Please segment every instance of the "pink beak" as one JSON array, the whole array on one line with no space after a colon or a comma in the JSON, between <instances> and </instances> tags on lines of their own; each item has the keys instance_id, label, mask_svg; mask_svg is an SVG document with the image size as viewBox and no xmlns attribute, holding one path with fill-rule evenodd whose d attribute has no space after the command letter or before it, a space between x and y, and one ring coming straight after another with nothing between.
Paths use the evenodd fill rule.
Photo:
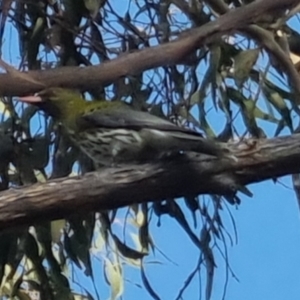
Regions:
<instances>
[{"instance_id":1,"label":"pink beak","mask_svg":"<svg viewBox=\"0 0 300 300\"><path fill-rule=\"evenodd\" d=\"M28 103L37 103L42 102L42 98L39 96L26 96L24 97L19 97L18 99L23 102Z\"/></svg>"}]
</instances>

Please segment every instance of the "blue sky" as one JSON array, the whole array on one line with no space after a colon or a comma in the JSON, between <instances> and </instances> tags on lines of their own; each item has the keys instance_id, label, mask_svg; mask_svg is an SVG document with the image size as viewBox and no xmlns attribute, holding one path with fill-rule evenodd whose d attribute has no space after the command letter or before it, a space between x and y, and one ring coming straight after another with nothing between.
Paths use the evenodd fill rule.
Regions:
<instances>
[{"instance_id":1,"label":"blue sky","mask_svg":"<svg viewBox=\"0 0 300 300\"><path fill-rule=\"evenodd\" d=\"M230 207L231 213L233 214L238 232L238 242L232 246L228 243L229 263L239 281L229 276L226 299L235 300L271 299L276 300L288 299L293 300L298 300L300 295L300 214L296 197L292 188L291 179L289 175L275 184L271 180L249 186L254 195L252 199L241 195L242 203L238 208ZM194 267L198 259L199 253L183 231L171 218L162 217L161 226L157 227L157 218L153 217L151 225L151 232L156 244L176 265L168 261L157 251L155 256L151 256L146 259L146 272L152 286L162 299L174 299L185 280ZM217 255L217 266L216 275L214 280L213 299L222 299L225 280L225 264L221 256ZM3 59L16 65L18 58L10 46L18 43L9 25L6 29L6 42L3 46ZM134 284L126 282L124 295L124 299L152 299L144 289L136 288ZM104 282L101 266L95 263L96 284L102 299L106 299L109 291ZM198 299L200 285L198 276L184 295L184 299ZM139 270L127 266L124 270L124 278L136 283L141 283ZM233 230L226 209L223 214L226 229L233 235ZM202 296L205 288L205 274L204 270L201 274L202 288ZM78 279L88 286L92 286L83 279ZM268 134L272 135L274 127L270 127ZM120 15L126 5L120 7ZM185 211L187 218L190 216L189 211Z\"/></svg>"},{"instance_id":2,"label":"blue sky","mask_svg":"<svg viewBox=\"0 0 300 300\"><path fill-rule=\"evenodd\" d=\"M238 211L234 213L239 233L239 243L231 251L231 261L236 273L240 279L240 283L236 284L232 281L232 287L228 289L228 299L299 299L300 291L299 279L300 277L300 258L299 254L300 240L300 233L299 210L296 198L293 191L267 180L267 182L262 183L251 186L251 191L255 192L253 199L244 199ZM285 178L281 179L286 185L291 186L291 182L290 178Z\"/></svg>"}]
</instances>

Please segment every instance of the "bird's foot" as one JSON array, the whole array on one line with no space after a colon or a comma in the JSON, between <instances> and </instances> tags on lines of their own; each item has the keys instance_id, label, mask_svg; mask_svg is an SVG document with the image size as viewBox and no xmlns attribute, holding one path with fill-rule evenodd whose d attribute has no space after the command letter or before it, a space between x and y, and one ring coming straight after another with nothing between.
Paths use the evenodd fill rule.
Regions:
<instances>
[{"instance_id":1,"label":"bird's foot","mask_svg":"<svg viewBox=\"0 0 300 300\"><path fill-rule=\"evenodd\" d=\"M162 153L158 156L159 160L164 161L171 161L179 159L181 159L185 156L183 152L173 151L167 151L169 152L164 152Z\"/></svg>"}]
</instances>

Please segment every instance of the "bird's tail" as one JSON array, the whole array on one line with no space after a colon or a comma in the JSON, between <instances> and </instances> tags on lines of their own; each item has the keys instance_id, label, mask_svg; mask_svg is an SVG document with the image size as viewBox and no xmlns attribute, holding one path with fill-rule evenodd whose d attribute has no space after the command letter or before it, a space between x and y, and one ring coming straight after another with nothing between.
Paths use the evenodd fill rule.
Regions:
<instances>
[{"instance_id":1,"label":"bird's tail","mask_svg":"<svg viewBox=\"0 0 300 300\"><path fill-rule=\"evenodd\" d=\"M190 151L220 157L224 157L229 151L225 143L221 143L209 138L207 138L185 134L172 132L171 134L174 139L179 145L182 151Z\"/></svg>"},{"instance_id":2,"label":"bird's tail","mask_svg":"<svg viewBox=\"0 0 300 300\"><path fill-rule=\"evenodd\" d=\"M193 132L165 131L150 130L144 130L143 134L149 144L151 144L154 149L159 149L162 151L188 151L206 154L219 157L223 157L230 156L230 154L226 144L215 141L214 140L202 137L201 135Z\"/></svg>"}]
</instances>

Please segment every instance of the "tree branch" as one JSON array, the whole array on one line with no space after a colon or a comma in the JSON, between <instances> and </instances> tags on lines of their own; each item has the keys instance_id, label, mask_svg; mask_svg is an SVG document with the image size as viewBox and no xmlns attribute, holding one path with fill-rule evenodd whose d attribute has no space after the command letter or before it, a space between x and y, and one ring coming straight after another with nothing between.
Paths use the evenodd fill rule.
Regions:
<instances>
[{"instance_id":1,"label":"tree branch","mask_svg":"<svg viewBox=\"0 0 300 300\"><path fill-rule=\"evenodd\" d=\"M46 70L39 70L26 72L21 76L17 76L15 72L0 75L0 95L5 96L13 96L33 93L41 89L41 86L47 87L58 86L69 88L79 88L85 90L97 87L101 84L106 85L123 76L135 74L160 66L164 66L176 64L186 57L193 51L198 48L222 35L238 30L246 25L258 20L264 14L271 14L275 11L288 9L298 4L298 0L264 0L262 1L255 1L248 5L232 10L220 17L215 21L210 22L201 27L185 31L177 40L154 47L144 49L131 53L124 54L117 58L100 65L85 67L65 67ZM24 75L26 73L28 81ZM42 85L36 84L38 81Z\"/></svg>"},{"instance_id":2,"label":"tree branch","mask_svg":"<svg viewBox=\"0 0 300 300\"><path fill-rule=\"evenodd\" d=\"M299 105L300 101L300 78L296 67L292 62L290 58L289 53L286 53L274 39L274 33L271 32L257 25L246 25L239 29L240 33L248 36L256 41L265 48L265 50L269 52L269 54L276 58L277 62L287 74L290 82L294 91L294 98ZM214 10L220 14L227 14L230 10L229 6L222 0L206 0L205 2Z\"/></svg>"},{"instance_id":3,"label":"tree branch","mask_svg":"<svg viewBox=\"0 0 300 300\"><path fill-rule=\"evenodd\" d=\"M176 157L160 163L128 166L119 168L107 168L102 171L90 173L81 177L63 178L20 188L12 189L0 193L0 229L6 229L14 226L27 225L42 221L63 218L78 212L82 213L94 210L104 210L122 207L135 203L158 201L168 198L176 198L189 195L212 194L228 195L238 190L240 186L299 172L300 168L300 134L295 134L291 136L257 140L251 139L241 143L228 145L231 152L237 157L237 161L231 160L221 160L213 157L196 154Z\"/></svg>"}]
</instances>

